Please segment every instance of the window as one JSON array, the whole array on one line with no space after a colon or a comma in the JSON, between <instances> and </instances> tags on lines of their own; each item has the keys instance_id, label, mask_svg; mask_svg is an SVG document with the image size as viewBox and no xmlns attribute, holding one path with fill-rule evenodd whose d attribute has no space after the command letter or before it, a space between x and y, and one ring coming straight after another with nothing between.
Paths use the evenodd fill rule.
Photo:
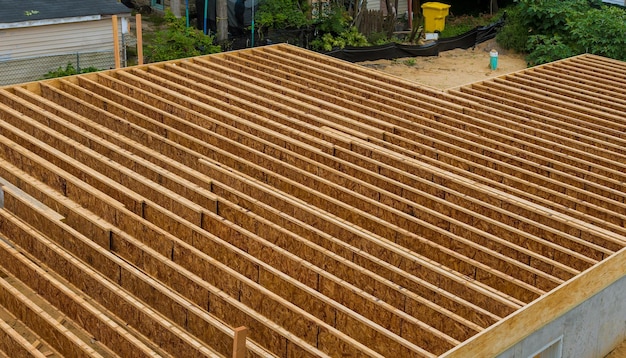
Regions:
<instances>
[{"instance_id":1,"label":"window","mask_svg":"<svg viewBox=\"0 0 626 358\"><path fill-rule=\"evenodd\" d=\"M152 7L159 10L164 10L164 1L166 0L151 0L151 7Z\"/></svg>"},{"instance_id":2,"label":"window","mask_svg":"<svg viewBox=\"0 0 626 358\"><path fill-rule=\"evenodd\" d=\"M529 358L562 358L562 342L563 336L562 336L551 342L535 353L529 356Z\"/></svg>"}]
</instances>

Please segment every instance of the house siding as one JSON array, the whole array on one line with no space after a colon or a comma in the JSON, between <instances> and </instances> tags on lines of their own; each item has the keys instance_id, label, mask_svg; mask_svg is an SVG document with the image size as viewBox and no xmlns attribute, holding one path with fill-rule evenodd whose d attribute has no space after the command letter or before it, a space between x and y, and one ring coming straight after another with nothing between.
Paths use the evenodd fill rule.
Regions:
<instances>
[{"instance_id":1,"label":"house siding","mask_svg":"<svg viewBox=\"0 0 626 358\"><path fill-rule=\"evenodd\" d=\"M111 28L111 19L102 19L104 20L31 27L0 30L0 62L4 61L25 59L34 57L66 54L80 52L91 52L113 50L113 36Z\"/></svg>"},{"instance_id":2,"label":"house siding","mask_svg":"<svg viewBox=\"0 0 626 358\"><path fill-rule=\"evenodd\" d=\"M604 3L617 5L626 6L626 0L602 0Z\"/></svg>"},{"instance_id":3,"label":"house siding","mask_svg":"<svg viewBox=\"0 0 626 358\"><path fill-rule=\"evenodd\" d=\"M101 20L7 29L0 30L0 85L6 85L32 81L42 79L45 74L56 70L60 67L64 68L69 64L78 69L93 67L100 69L109 69L115 67L115 58L113 52L113 36L111 18ZM121 40L121 21L120 23L120 36Z\"/></svg>"}]
</instances>

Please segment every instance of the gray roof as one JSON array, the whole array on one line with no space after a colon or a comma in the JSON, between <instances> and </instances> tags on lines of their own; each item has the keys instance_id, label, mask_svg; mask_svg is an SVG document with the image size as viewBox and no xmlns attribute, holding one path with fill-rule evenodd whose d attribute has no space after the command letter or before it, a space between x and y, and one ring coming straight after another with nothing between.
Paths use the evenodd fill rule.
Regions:
<instances>
[{"instance_id":1,"label":"gray roof","mask_svg":"<svg viewBox=\"0 0 626 358\"><path fill-rule=\"evenodd\" d=\"M108 15L129 13L130 9L116 0L57 0L53 1L47 0L0 0L0 23L9 23L52 19L72 17L76 17L96 15Z\"/></svg>"}]
</instances>

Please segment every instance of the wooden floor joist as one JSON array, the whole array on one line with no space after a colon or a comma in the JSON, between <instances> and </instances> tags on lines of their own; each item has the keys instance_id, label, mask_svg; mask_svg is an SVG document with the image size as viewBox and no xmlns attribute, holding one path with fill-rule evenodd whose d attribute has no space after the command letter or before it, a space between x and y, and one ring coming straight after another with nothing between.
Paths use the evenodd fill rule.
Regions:
<instances>
[{"instance_id":1,"label":"wooden floor joist","mask_svg":"<svg viewBox=\"0 0 626 358\"><path fill-rule=\"evenodd\" d=\"M258 48L0 88L0 174L4 205L0 210L1 306L31 330L30 339L0 321L0 353L39 357L47 347L59 354L77 356L233 356L233 349L252 357L353 356L434 357L455 351L497 324L610 259L626 245L626 156L625 145L626 63L585 55L441 92L286 44ZM19 290L43 300L75 331L67 330ZM248 327L246 340L233 344L240 326ZM20 317L27 308L37 315Z\"/></svg>"},{"instance_id":2,"label":"wooden floor joist","mask_svg":"<svg viewBox=\"0 0 626 358\"><path fill-rule=\"evenodd\" d=\"M26 330L28 333L29 337L38 337L35 333L30 330L27 325L22 322L22 324L18 326L16 317L9 312L4 307L0 307L0 311L2 311L2 320L0 320L0 352L4 352L6 357L30 357L45 358L43 351L39 350L40 345L36 343L37 338L34 342L26 338ZM46 352L59 354L52 349L46 346Z\"/></svg>"}]
</instances>

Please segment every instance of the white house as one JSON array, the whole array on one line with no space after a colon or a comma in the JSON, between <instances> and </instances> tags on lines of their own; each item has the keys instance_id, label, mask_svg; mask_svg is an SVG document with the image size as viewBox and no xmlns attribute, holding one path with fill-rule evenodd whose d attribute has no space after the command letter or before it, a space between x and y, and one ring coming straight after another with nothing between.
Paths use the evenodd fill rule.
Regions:
<instances>
[{"instance_id":1,"label":"white house","mask_svg":"<svg viewBox=\"0 0 626 358\"><path fill-rule=\"evenodd\" d=\"M0 85L4 85L41 79L43 75L60 67L65 68L69 62L76 68L94 67L105 70L114 66L112 15L120 17L118 29L127 28L130 11L126 6L115 0L93 0L89 1L67 0L60 0L52 2L45 0L30 0L18 1L0 0L0 54Z\"/></svg>"},{"instance_id":2,"label":"white house","mask_svg":"<svg viewBox=\"0 0 626 358\"><path fill-rule=\"evenodd\" d=\"M626 6L626 0L602 0L604 3L609 4L624 6Z\"/></svg>"}]
</instances>

